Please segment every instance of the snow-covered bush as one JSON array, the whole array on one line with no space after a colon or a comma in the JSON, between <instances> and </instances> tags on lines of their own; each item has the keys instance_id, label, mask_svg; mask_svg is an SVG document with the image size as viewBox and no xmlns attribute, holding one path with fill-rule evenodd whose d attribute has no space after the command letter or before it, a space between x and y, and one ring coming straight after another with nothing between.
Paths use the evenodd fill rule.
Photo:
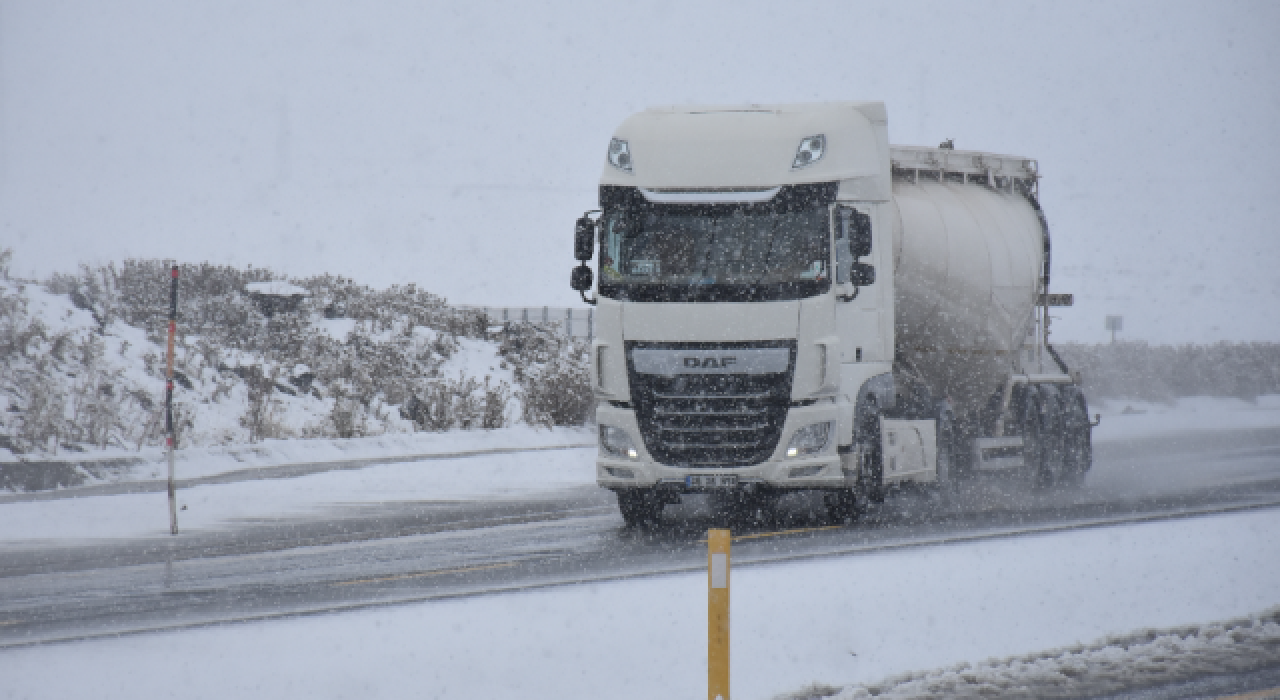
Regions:
<instances>
[{"instance_id":1,"label":"snow-covered bush","mask_svg":"<svg viewBox=\"0 0 1280 700\"><path fill-rule=\"evenodd\" d=\"M590 388L587 356L583 348L576 347L573 352L551 358L548 362L524 370L521 390L519 396L523 405L523 417L526 422L536 425L580 425L592 419L595 400Z\"/></svg>"},{"instance_id":2,"label":"snow-covered bush","mask_svg":"<svg viewBox=\"0 0 1280 700\"><path fill-rule=\"evenodd\" d=\"M71 303L10 279L8 271L9 251L0 251L0 409L0 446L16 452L74 450L82 445L102 448L136 446L154 439L160 432L151 417L156 405L153 388L146 385L138 344L140 333L106 336L101 330L112 326L112 316L79 313ZM34 300L39 310L31 309ZM33 300L33 291L41 295Z\"/></svg>"},{"instance_id":3,"label":"snow-covered bush","mask_svg":"<svg viewBox=\"0 0 1280 700\"><path fill-rule=\"evenodd\" d=\"M450 308L443 299L409 284L377 291L342 277L324 275L285 283L271 270L205 264L180 264L175 370L175 419L180 445L232 444L284 437L353 437L403 431L499 428L521 419L539 425L580 424L591 417L584 351L550 328L537 324L510 324L498 333L483 313ZM163 382L171 261L133 260L53 276L43 287L8 280L6 252L0 259L0 357L4 360L0 375L0 447L22 452L116 446L133 448L163 442ZM265 283L297 289L297 303L275 304L261 291Z\"/></svg>"},{"instance_id":4,"label":"snow-covered bush","mask_svg":"<svg viewBox=\"0 0 1280 700\"><path fill-rule=\"evenodd\" d=\"M535 425L581 425L593 419L594 400L589 381L589 358L587 345L580 340L570 339L540 324L524 323L506 323L502 334L499 352L514 368L514 375L520 387L517 394L523 406L522 417L527 423Z\"/></svg>"}]
</instances>

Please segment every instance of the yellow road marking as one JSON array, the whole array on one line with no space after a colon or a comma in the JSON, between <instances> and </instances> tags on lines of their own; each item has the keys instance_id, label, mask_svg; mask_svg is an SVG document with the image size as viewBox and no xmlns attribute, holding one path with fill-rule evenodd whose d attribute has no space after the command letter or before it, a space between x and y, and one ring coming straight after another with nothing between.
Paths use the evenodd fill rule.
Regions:
<instances>
[{"instance_id":1,"label":"yellow road marking","mask_svg":"<svg viewBox=\"0 0 1280 700\"><path fill-rule=\"evenodd\" d=\"M731 538L734 540L740 540L775 536L789 534L796 534L808 532L815 532L833 529L838 529L844 527L839 525L827 526L786 530L774 532L760 533L749 535L742 535Z\"/></svg>"},{"instance_id":2,"label":"yellow road marking","mask_svg":"<svg viewBox=\"0 0 1280 700\"><path fill-rule=\"evenodd\" d=\"M500 563L496 564L428 571L409 574L392 575L392 576L372 578L338 582L334 585L351 585L408 579L477 571L513 567L516 563Z\"/></svg>"},{"instance_id":3,"label":"yellow road marking","mask_svg":"<svg viewBox=\"0 0 1280 700\"><path fill-rule=\"evenodd\" d=\"M0 620L0 626L8 626L18 624L23 621L19 619L11 619L9 620Z\"/></svg>"},{"instance_id":4,"label":"yellow road marking","mask_svg":"<svg viewBox=\"0 0 1280 700\"><path fill-rule=\"evenodd\" d=\"M1275 687L1270 689L1255 691L1242 694L1221 697L1217 700L1270 700L1274 698L1280 698L1280 687Z\"/></svg>"},{"instance_id":5,"label":"yellow road marking","mask_svg":"<svg viewBox=\"0 0 1280 700\"><path fill-rule=\"evenodd\" d=\"M790 534L795 534L828 530L833 529L838 529L844 527L839 525L803 528L753 534L749 535L742 535L731 537L732 541L758 538L771 537ZM705 538L697 542L703 544L708 543Z\"/></svg>"}]
</instances>

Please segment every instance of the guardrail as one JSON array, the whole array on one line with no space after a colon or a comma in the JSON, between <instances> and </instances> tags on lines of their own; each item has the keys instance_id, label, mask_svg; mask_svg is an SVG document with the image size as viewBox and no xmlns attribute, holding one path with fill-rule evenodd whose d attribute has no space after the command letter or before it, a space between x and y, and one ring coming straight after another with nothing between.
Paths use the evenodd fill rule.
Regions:
<instances>
[{"instance_id":1,"label":"guardrail","mask_svg":"<svg viewBox=\"0 0 1280 700\"><path fill-rule=\"evenodd\" d=\"M531 322L551 324L557 324L565 335L572 338L585 338L589 340L594 337L594 309L587 309L564 307L501 307L458 305L456 309L484 312L493 322Z\"/></svg>"}]
</instances>

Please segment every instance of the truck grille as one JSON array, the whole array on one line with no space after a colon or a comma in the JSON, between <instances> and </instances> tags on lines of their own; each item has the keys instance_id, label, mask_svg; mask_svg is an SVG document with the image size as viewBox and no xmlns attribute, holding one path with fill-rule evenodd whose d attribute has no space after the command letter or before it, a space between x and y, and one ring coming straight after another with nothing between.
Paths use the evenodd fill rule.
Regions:
<instances>
[{"instance_id":1,"label":"truck grille","mask_svg":"<svg viewBox=\"0 0 1280 700\"><path fill-rule=\"evenodd\" d=\"M661 463L674 466L699 467L748 466L766 461L776 449L789 404L795 360L795 343L790 341L727 344L683 343L641 343L627 342L628 372L641 435L650 454ZM708 373L665 375L636 372L632 351L637 348L731 352L737 348L787 348L790 358L785 371L773 373Z\"/></svg>"}]
</instances>

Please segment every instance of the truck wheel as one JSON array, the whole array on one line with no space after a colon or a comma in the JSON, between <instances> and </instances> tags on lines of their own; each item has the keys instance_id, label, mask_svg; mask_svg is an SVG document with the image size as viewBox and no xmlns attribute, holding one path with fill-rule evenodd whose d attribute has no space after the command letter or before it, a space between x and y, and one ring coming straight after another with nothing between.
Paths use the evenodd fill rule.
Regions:
<instances>
[{"instance_id":1,"label":"truck wheel","mask_svg":"<svg viewBox=\"0 0 1280 700\"><path fill-rule=\"evenodd\" d=\"M957 489L958 484L964 475L957 459L957 441L956 428L950 412L943 412L937 420L937 444L936 467L937 484L940 494L945 497L954 493Z\"/></svg>"},{"instance_id":2,"label":"truck wheel","mask_svg":"<svg viewBox=\"0 0 1280 700\"><path fill-rule=\"evenodd\" d=\"M1028 477L1033 487L1043 488L1053 483L1052 473L1048 471L1045 448L1041 402L1038 392L1028 392L1028 398L1023 415L1022 426L1024 472Z\"/></svg>"},{"instance_id":3,"label":"truck wheel","mask_svg":"<svg viewBox=\"0 0 1280 700\"><path fill-rule=\"evenodd\" d=\"M710 498L710 507L716 518L726 521L733 528L751 528L759 524L765 527L774 527L777 519L777 503L782 495L771 490L759 490L753 491L734 490L713 492Z\"/></svg>"},{"instance_id":4,"label":"truck wheel","mask_svg":"<svg viewBox=\"0 0 1280 700\"><path fill-rule=\"evenodd\" d=\"M858 484L858 492L870 503L881 504L885 499L885 490L883 480L883 466L882 453L878 440L871 450L863 456L863 462L859 471Z\"/></svg>"},{"instance_id":5,"label":"truck wheel","mask_svg":"<svg viewBox=\"0 0 1280 700\"><path fill-rule=\"evenodd\" d=\"M854 493L848 489L842 489L837 491L832 491L825 494L824 500L829 521L838 525L855 522L860 516L862 510Z\"/></svg>"},{"instance_id":6,"label":"truck wheel","mask_svg":"<svg viewBox=\"0 0 1280 700\"><path fill-rule=\"evenodd\" d=\"M1067 460L1066 449L1068 442L1069 427L1068 414L1065 398L1056 385L1041 385L1039 389L1042 401L1042 436L1044 444L1044 486L1052 486L1061 482L1066 469Z\"/></svg>"},{"instance_id":7,"label":"truck wheel","mask_svg":"<svg viewBox=\"0 0 1280 700\"><path fill-rule=\"evenodd\" d=\"M749 502L750 515L763 527L772 529L777 527L779 522L779 515L777 506L781 495L775 492L762 492L754 495Z\"/></svg>"},{"instance_id":8,"label":"truck wheel","mask_svg":"<svg viewBox=\"0 0 1280 700\"><path fill-rule=\"evenodd\" d=\"M867 401L866 408L861 420L857 433L865 448L859 469L858 484L858 492L869 502L878 504L883 503L885 496L883 482L883 458L881 444L880 411L875 396L870 396Z\"/></svg>"},{"instance_id":9,"label":"truck wheel","mask_svg":"<svg viewBox=\"0 0 1280 700\"><path fill-rule=\"evenodd\" d=\"M1092 463L1091 426L1089 422L1085 397L1078 387L1071 386L1063 390L1065 407L1065 429L1064 466L1061 482L1072 487L1081 486Z\"/></svg>"},{"instance_id":10,"label":"truck wheel","mask_svg":"<svg viewBox=\"0 0 1280 700\"><path fill-rule=\"evenodd\" d=\"M647 527L658 523L664 506L663 502L654 497L652 493L646 490L634 489L616 491L620 511L626 527L631 528Z\"/></svg>"}]
</instances>

